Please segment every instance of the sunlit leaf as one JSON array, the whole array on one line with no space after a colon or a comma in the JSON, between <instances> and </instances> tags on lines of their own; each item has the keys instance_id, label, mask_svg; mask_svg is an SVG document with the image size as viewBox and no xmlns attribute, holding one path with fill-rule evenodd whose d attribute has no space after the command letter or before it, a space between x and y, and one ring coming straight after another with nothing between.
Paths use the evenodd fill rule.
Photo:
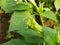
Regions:
<instances>
[{"instance_id":1,"label":"sunlit leaf","mask_svg":"<svg viewBox=\"0 0 60 45\"><path fill-rule=\"evenodd\" d=\"M56 10L59 10L60 9L60 5L58 4L60 4L60 0L55 0L55 3L54 3Z\"/></svg>"}]
</instances>

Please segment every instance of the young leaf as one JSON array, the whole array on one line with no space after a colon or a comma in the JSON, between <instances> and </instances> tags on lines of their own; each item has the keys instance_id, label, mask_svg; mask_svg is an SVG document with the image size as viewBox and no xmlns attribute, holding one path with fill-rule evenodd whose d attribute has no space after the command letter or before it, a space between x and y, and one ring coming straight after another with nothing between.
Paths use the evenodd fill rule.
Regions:
<instances>
[{"instance_id":1,"label":"young leaf","mask_svg":"<svg viewBox=\"0 0 60 45\"><path fill-rule=\"evenodd\" d=\"M31 28L37 31L42 32L42 28L41 25L38 24L34 18L30 18L27 22L27 25Z\"/></svg>"}]
</instances>

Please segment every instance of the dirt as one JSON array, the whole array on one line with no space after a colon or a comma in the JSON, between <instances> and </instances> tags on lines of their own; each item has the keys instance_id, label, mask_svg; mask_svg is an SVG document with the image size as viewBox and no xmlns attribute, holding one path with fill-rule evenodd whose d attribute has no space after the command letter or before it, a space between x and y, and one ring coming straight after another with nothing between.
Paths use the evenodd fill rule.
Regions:
<instances>
[{"instance_id":1,"label":"dirt","mask_svg":"<svg viewBox=\"0 0 60 45\"><path fill-rule=\"evenodd\" d=\"M5 14L5 13L0 11L0 43L1 43L7 40L7 37L6 37L9 26L9 22L11 15L9 14Z\"/></svg>"}]
</instances>

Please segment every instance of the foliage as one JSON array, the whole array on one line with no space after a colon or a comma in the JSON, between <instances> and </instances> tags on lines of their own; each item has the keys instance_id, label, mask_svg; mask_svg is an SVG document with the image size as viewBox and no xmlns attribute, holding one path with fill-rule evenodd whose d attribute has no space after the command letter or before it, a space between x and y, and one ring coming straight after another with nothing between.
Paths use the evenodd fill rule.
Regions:
<instances>
[{"instance_id":1,"label":"foliage","mask_svg":"<svg viewBox=\"0 0 60 45\"><path fill-rule=\"evenodd\" d=\"M60 22L59 16L60 12L59 14L60 9L59 11L60 8L59 5L60 0L46 0L48 1L44 0L36 0L38 1L34 0L27 0L29 1L25 0L24 1L22 0L3 0L5 1L1 0L0 1L0 5L1 9L3 9L7 15L7 13L10 13L13 15L11 17L9 29L7 33L10 34L8 33L14 32L14 31L20 35L21 35L25 38L23 39L19 37L20 38L16 39L11 38L15 36L14 35L12 36L12 34L7 36L12 39L4 43L0 44L1 45L10 45L8 44L13 45L55 45L60 44L60 37L59 39L60 35L60 24L59 20ZM57 23L53 25L52 24L52 29L51 27L47 27L44 22L48 21L46 20L50 21L48 20L54 21ZM36 18L35 17L36 15L40 17L39 19L41 19L42 25L38 24L39 23L35 20ZM36 4L39 3L38 5ZM11 37L9 37L10 35Z\"/></svg>"}]
</instances>

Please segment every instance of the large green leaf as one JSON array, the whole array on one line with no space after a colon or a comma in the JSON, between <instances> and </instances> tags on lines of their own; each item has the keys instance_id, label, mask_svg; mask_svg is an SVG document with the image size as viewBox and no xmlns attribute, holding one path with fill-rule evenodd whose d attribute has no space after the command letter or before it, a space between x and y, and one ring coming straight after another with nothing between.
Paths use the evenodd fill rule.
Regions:
<instances>
[{"instance_id":1,"label":"large green leaf","mask_svg":"<svg viewBox=\"0 0 60 45\"><path fill-rule=\"evenodd\" d=\"M31 16L29 12L30 11L25 11L21 12L14 12L12 15L9 28L9 31L19 30L23 30L27 28L28 28L26 23L27 21Z\"/></svg>"},{"instance_id":2,"label":"large green leaf","mask_svg":"<svg viewBox=\"0 0 60 45\"><path fill-rule=\"evenodd\" d=\"M41 16L51 19L55 21L57 21L57 19L53 12L51 11L42 11L44 12L40 14Z\"/></svg>"},{"instance_id":3,"label":"large green leaf","mask_svg":"<svg viewBox=\"0 0 60 45\"><path fill-rule=\"evenodd\" d=\"M55 30L48 27L43 27L44 34L44 38L45 42L49 45L56 45L57 44L58 36L58 32Z\"/></svg>"},{"instance_id":4,"label":"large green leaf","mask_svg":"<svg viewBox=\"0 0 60 45\"><path fill-rule=\"evenodd\" d=\"M39 42L40 43L44 42L43 41L42 34L38 32L40 31L37 31L30 29L24 29L26 30L21 30L16 32L18 33L23 36L24 36L26 42L32 43L36 43L35 44Z\"/></svg>"},{"instance_id":5,"label":"large green leaf","mask_svg":"<svg viewBox=\"0 0 60 45\"><path fill-rule=\"evenodd\" d=\"M54 3L56 10L59 10L60 9L60 5L58 4L60 4L60 0L55 0L55 3Z\"/></svg>"},{"instance_id":6,"label":"large green leaf","mask_svg":"<svg viewBox=\"0 0 60 45\"><path fill-rule=\"evenodd\" d=\"M16 1L12 0L3 0L5 1L1 0L0 3L0 4L2 8L3 9L4 9L6 13L9 13L14 11L15 10L26 10L31 8L33 6L29 3L21 2L17 3Z\"/></svg>"},{"instance_id":7,"label":"large green leaf","mask_svg":"<svg viewBox=\"0 0 60 45\"><path fill-rule=\"evenodd\" d=\"M5 1L1 0L0 1L0 5L3 10L6 11L7 8L7 10L11 9L7 7L11 7L17 3L13 0L3 0ZM9 12L8 10L7 12Z\"/></svg>"},{"instance_id":8,"label":"large green leaf","mask_svg":"<svg viewBox=\"0 0 60 45\"><path fill-rule=\"evenodd\" d=\"M5 7L7 4L6 5L6 0L2 1L4 0L0 0L0 5L1 7Z\"/></svg>"},{"instance_id":9,"label":"large green leaf","mask_svg":"<svg viewBox=\"0 0 60 45\"><path fill-rule=\"evenodd\" d=\"M27 43L20 39L11 39L11 40L5 43L1 44L0 45L29 45L29 43Z\"/></svg>"}]
</instances>

